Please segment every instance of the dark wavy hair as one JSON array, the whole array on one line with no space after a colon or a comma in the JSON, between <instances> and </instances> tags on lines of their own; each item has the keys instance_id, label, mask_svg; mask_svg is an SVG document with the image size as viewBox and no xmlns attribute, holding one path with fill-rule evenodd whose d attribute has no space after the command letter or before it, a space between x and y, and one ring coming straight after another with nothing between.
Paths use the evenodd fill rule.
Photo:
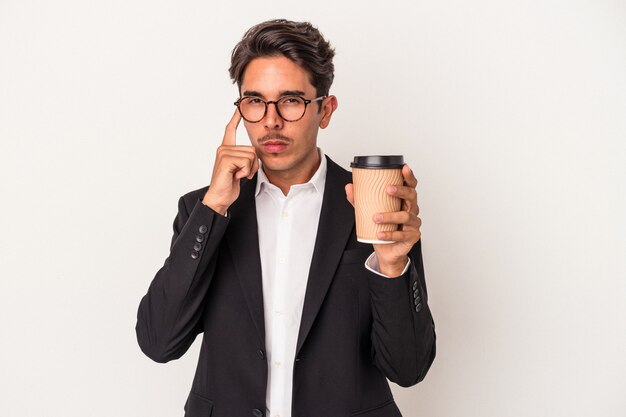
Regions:
<instances>
[{"instance_id":1,"label":"dark wavy hair","mask_svg":"<svg viewBox=\"0 0 626 417\"><path fill-rule=\"evenodd\" d=\"M328 95L334 78L334 65L332 61L335 53L329 42L325 40L317 28L308 22L295 22L283 19L264 21L254 26L247 31L240 42L233 49L229 71L232 81L237 84L240 90L245 68L253 59L261 57L284 56L300 66L309 73L311 83L315 88L318 96Z\"/></svg>"}]
</instances>

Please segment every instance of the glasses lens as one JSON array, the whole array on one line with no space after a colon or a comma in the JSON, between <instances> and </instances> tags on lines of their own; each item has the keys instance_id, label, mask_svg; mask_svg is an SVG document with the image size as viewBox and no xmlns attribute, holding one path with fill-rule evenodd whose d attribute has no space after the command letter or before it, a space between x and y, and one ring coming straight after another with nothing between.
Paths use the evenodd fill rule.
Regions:
<instances>
[{"instance_id":1,"label":"glasses lens","mask_svg":"<svg viewBox=\"0 0 626 417\"><path fill-rule=\"evenodd\" d=\"M304 99L298 96L288 96L282 98L276 102L277 109L280 116L287 121L296 121L303 117L306 109L306 105ZM258 122L265 116L267 103L258 97L244 97L239 103L239 109L244 119L250 122Z\"/></svg>"},{"instance_id":2,"label":"glasses lens","mask_svg":"<svg viewBox=\"0 0 626 417\"><path fill-rule=\"evenodd\" d=\"M262 99L255 97L246 97L240 101L239 108L243 118L250 122L256 122L260 120L264 117L265 113L265 103Z\"/></svg>"},{"instance_id":3,"label":"glasses lens","mask_svg":"<svg viewBox=\"0 0 626 417\"><path fill-rule=\"evenodd\" d=\"M300 119L304 115L306 107L304 100L300 97L296 96L288 96L280 99L277 104L278 110L282 118L287 121L295 121Z\"/></svg>"}]
</instances>

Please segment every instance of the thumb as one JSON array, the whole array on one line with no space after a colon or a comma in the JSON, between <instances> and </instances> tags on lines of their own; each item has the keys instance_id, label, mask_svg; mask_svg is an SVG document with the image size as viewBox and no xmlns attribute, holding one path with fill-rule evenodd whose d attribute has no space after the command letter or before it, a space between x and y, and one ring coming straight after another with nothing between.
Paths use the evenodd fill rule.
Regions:
<instances>
[{"instance_id":1,"label":"thumb","mask_svg":"<svg viewBox=\"0 0 626 417\"><path fill-rule=\"evenodd\" d=\"M354 192L353 185L354 184L350 183L345 186L346 197L349 202L354 206Z\"/></svg>"}]
</instances>

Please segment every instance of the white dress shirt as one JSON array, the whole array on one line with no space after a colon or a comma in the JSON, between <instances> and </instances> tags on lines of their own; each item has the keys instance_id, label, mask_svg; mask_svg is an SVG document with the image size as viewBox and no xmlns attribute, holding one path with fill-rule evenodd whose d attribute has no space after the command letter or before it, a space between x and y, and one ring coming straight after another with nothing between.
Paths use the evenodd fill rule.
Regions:
<instances>
[{"instance_id":1,"label":"white dress shirt","mask_svg":"<svg viewBox=\"0 0 626 417\"><path fill-rule=\"evenodd\" d=\"M322 151L318 149L321 160L319 168L306 184L292 185L286 197L278 187L270 183L261 166L258 173L255 196L260 256L261 260L267 359L268 363L268 376L266 398L267 417L291 417L293 373L297 341L309 271L316 239L325 185L327 169L327 161ZM379 275L389 278L379 272L376 256L373 252L365 264L366 268ZM408 269L410 262L406 266L403 273Z\"/></svg>"},{"instance_id":2,"label":"white dress shirt","mask_svg":"<svg viewBox=\"0 0 626 417\"><path fill-rule=\"evenodd\" d=\"M255 196L262 275L266 339L266 354L268 362L268 388L266 396L267 417L291 417L292 386L295 352L307 281L315 243L325 184L327 165L325 156L319 151L321 159L320 166L308 183L292 185L286 197L278 187L269 182L262 168L258 170L258 176Z\"/></svg>"}]
</instances>

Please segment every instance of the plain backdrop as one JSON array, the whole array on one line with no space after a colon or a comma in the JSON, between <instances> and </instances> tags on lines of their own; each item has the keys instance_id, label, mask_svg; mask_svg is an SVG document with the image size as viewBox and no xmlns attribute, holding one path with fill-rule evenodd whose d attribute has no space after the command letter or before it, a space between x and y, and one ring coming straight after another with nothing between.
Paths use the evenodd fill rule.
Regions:
<instances>
[{"instance_id":1,"label":"plain backdrop","mask_svg":"<svg viewBox=\"0 0 626 417\"><path fill-rule=\"evenodd\" d=\"M393 385L394 395L405 417L623 417L626 413L626 29L626 2L605 0L518 0L349 2L114 0L0 0L0 416L180 417L195 369L200 337L182 359L164 365L153 363L138 350L134 330L137 305L167 254L179 195L209 184L214 155L238 94L227 74L231 49L248 27L265 19L281 17L314 22L336 48L336 78L332 90L340 102L329 128L319 134L320 147L345 168L354 154L403 153L419 179L424 255L431 306L437 327L439 353L424 382L407 390ZM239 128L238 143L248 143L244 128Z\"/></svg>"}]
</instances>

